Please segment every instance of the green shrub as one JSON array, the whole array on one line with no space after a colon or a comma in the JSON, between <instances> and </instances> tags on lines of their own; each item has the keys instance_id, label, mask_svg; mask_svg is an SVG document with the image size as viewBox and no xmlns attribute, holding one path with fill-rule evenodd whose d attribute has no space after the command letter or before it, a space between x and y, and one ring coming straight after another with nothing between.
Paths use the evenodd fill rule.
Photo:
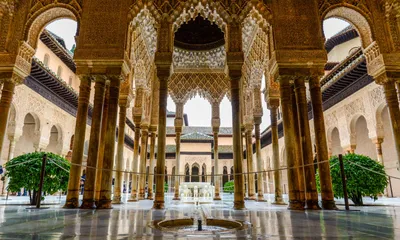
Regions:
<instances>
[{"instance_id":1,"label":"green shrub","mask_svg":"<svg viewBox=\"0 0 400 240\"><path fill-rule=\"evenodd\" d=\"M385 174L384 166L378 162L366 156L354 154L348 154L343 156L344 169L347 180L347 190L349 198L351 199L356 206L363 206L363 196L368 196L375 200L377 200L379 194L382 194L388 183L387 177L380 174ZM339 160L337 156L335 156L330 159L331 174L334 194L335 198L343 198L344 196ZM319 174L316 175L317 181L317 186L319 192L320 190ZM364 169L358 166L362 166L367 169ZM373 171L378 172L379 174L372 172Z\"/></svg>"},{"instance_id":2,"label":"green shrub","mask_svg":"<svg viewBox=\"0 0 400 240\"><path fill-rule=\"evenodd\" d=\"M47 162L45 170L45 175L43 187L43 191L49 194L53 194L60 190L65 191L67 190L68 184L70 164L67 160L58 155L51 153L37 152L22 155L10 160L6 165L6 177L9 177L8 191L15 192L19 192L21 188L25 188L28 192L30 197L30 202L32 205L36 204L36 194L39 188L41 167L42 167L42 159L44 154L47 154Z\"/></svg>"},{"instance_id":3,"label":"green shrub","mask_svg":"<svg viewBox=\"0 0 400 240\"><path fill-rule=\"evenodd\" d=\"M223 192L226 193L231 193L231 195L234 191L234 181L229 181L225 183L223 187Z\"/></svg>"}]
</instances>

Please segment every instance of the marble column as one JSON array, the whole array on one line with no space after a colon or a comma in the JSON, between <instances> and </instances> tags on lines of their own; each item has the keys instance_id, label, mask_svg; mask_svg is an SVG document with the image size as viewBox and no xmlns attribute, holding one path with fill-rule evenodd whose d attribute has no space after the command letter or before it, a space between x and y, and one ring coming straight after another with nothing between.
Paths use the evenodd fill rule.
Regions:
<instances>
[{"instance_id":1,"label":"marble column","mask_svg":"<svg viewBox=\"0 0 400 240\"><path fill-rule=\"evenodd\" d=\"M234 176L234 209L240 210L245 208L244 199L244 188L243 190L244 183L242 159L243 154L241 145L242 143L242 136L240 122L240 99L239 95L240 85L240 76L231 76L231 94L232 114L233 146L233 150Z\"/></svg>"},{"instance_id":2,"label":"marble column","mask_svg":"<svg viewBox=\"0 0 400 240\"><path fill-rule=\"evenodd\" d=\"M390 81L384 84L384 90L387 104L389 111L390 118L391 120L392 132L394 139L395 147L397 154L397 158L399 166L400 164L400 114L399 103L396 91L395 84L393 81Z\"/></svg>"},{"instance_id":3,"label":"marble column","mask_svg":"<svg viewBox=\"0 0 400 240\"><path fill-rule=\"evenodd\" d=\"M101 184L100 197L97 205L97 209L108 209L112 208L111 200L112 188L112 172L114 163L115 153L115 144L117 119L118 109L118 105L120 89L120 76L112 76L110 80L109 91L109 106L108 113L107 126L105 140L105 146L103 163L102 172L102 179Z\"/></svg>"},{"instance_id":4,"label":"marble column","mask_svg":"<svg viewBox=\"0 0 400 240\"><path fill-rule=\"evenodd\" d=\"M68 190L67 194L66 201L64 208L75 208L79 207L79 200L80 184L82 159L83 159L84 146L87 122L89 101L90 96L91 84L91 78L88 76L80 76L80 88L79 93L77 114L72 155L70 173L68 185Z\"/></svg>"},{"instance_id":5,"label":"marble column","mask_svg":"<svg viewBox=\"0 0 400 240\"><path fill-rule=\"evenodd\" d=\"M292 87L291 90L292 107L293 113L294 118L293 118L295 129L294 128L295 135L294 146L296 150L295 153L296 161L299 165L297 166L299 185L300 196L300 200L302 203L304 208L306 202L305 189L305 183L304 162L303 158L301 140L299 119L298 117L298 113L297 102L295 94L294 87Z\"/></svg>"},{"instance_id":6,"label":"marble column","mask_svg":"<svg viewBox=\"0 0 400 240\"><path fill-rule=\"evenodd\" d=\"M103 105L103 110L100 134L99 152L98 156L96 174L96 186L95 188L96 190L95 196L96 206L100 197L101 183L102 175L102 171L104 155L105 143L105 139L107 127L108 112L109 106L109 81L106 81L106 86L105 97Z\"/></svg>"},{"instance_id":7,"label":"marble column","mask_svg":"<svg viewBox=\"0 0 400 240\"><path fill-rule=\"evenodd\" d=\"M256 200L255 187L255 180L253 156L253 152L252 135L253 125L247 125L246 128L246 146L247 162L248 180L248 196L249 200Z\"/></svg>"},{"instance_id":8,"label":"marble column","mask_svg":"<svg viewBox=\"0 0 400 240\"><path fill-rule=\"evenodd\" d=\"M1 95L0 106L0 157L2 154L2 150L8 122L10 109L16 84L16 83L8 79L4 81Z\"/></svg>"},{"instance_id":9,"label":"marble column","mask_svg":"<svg viewBox=\"0 0 400 240\"><path fill-rule=\"evenodd\" d=\"M215 191L214 200L221 200L220 191L221 180L221 176L218 175L220 171L219 170L219 154L218 147L219 149L218 136L219 132L218 131L214 131L213 133L214 143L214 150L213 148L214 156L214 179Z\"/></svg>"},{"instance_id":10,"label":"marble column","mask_svg":"<svg viewBox=\"0 0 400 240\"><path fill-rule=\"evenodd\" d=\"M319 77L311 77L309 81L309 85L311 98L312 102L314 129L315 133L315 141L317 154L318 168L320 179L321 192L322 204L322 208L328 210L336 210L337 208L334 201L334 197L330 169L328 148L325 125L322 102L322 94Z\"/></svg>"},{"instance_id":11,"label":"marble column","mask_svg":"<svg viewBox=\"0 0 400 240\"><path fill-rule=\"evenodd\" d=\"M180 151L181 135L181 131L177 130L177 128L175 128L176 137L175 142L176 140L176 159L175 174L178 175L180 174ZM174 185L175 187L174 192L174 196L173 200L180 200L179 191L179 184L180 186L179 176L176 176L174 177L175 181Z\"/></svg>"},{"instance_id":12,"label":"marble column","mask_svg":"<svg viewBox=\"0 0 400 240\"><path fill-rule=\"evenodd\" d=\"M280 84L280 92L282 108L282 114L284 130L284 136L286 156L286 161L288 169L287 172L288 176L289 200L289 209L296 210L304 210L304 205L301 199L299 175L298 167L301 165L298 158L296 156L296 137L295 130L297 127L295 124L292 103L292 90L290 82L290 77L283 76L285 77L281 77Z\"/></svg>"},{"instance_id":13,"label":"marble column","mask_svg":"<svg viewBox=\"0 0 400 240\"><path fill-rule=\"evenodd\" d=\"M100 133L102 117L104 100L105 90L105 81L104 77L96 77L95 90L93 111L92 118L92 123L90 131L90 135L88 152L86 172L86 178L84 187L84 191L82 204L80 208L85 209L92 209L96 208L95 201L95 193L96 175L96 171L99 148L100 138Z\"/></svg>"},{"instance_id":14,"label":"marble column","mask_svg":"<svg viewBox=\"0 0 400 240\"><path fill-rule=\"evenodd\" d=\"M302 154L304 167L305 179L306 197L307 209L311 209L316 210L321 209L318 204L318 194L316 184L313 154L311 135L308 116L308 107L306 95L305 77L298 77L295 81L295 92L297 103L298 114L300 135L300 145L302 149Z\"/></svg>"},{"instance_id":15,"label":"marble column","mask_svg":"<svg viewBox=\"0 0 400 240\"><path fill-rule=\"evenodd\" d=\"M257 168L257 173L258 171L257 178L257 201L265 201L264 196L264 178L263 173L264 175L263 168L263 163L261 153L261 136L260 125L262 120L261 117L255 117L255 140L256 140L255 144L256 148Z\"/></svg>"},{"instance_id":16,"label":"marble column","mask_svg":"<svg viewBox=\"0 0 400 240\"><path fill-rule=\"evenodd\" d=\"M182 103L176 103L176 117L174 122L176 137L175 142L176 140L176 155L175 174L178 175L180 174L180 154L181 136L183 124L183 112L184 104ZM174 192L174 196L173 200L180 200L179 191L179 184L180 186L179 176L175 176L174 178L175 182L174 185L175 187Z\"/></svg>"},{"instance_id":17,"label":"marble column","mask_svg":"<svg viewBox=\"0 0 400 240\"><path fill-rule=\"evenodd\" d=\"M10 135L8 137L10 143L9 144L8 153L7 162L14 158L14 154L16 142L19 140L20 136ZM7 194L7 189L9 180L8 177L4 176L5 178L5 179L2 185L1 194L2 196Z\"/></svg>"},{"instance_id":18,"label":"marble column","mask_svg":"<svg viewBox=\"0 0 400 240\"><path fill-rule=\"evenodd\" d=\"M279 146L278 123L278 117L279 99L274 99L276 100L269 100L269 105L271 124L272 152L273 150L273 167L275 170L273 174L274 174L274 182L275 190L274 188L275 196L273 204L280 205L285 204L282 197L282 193L281 174L280 170L278 170L280 167L280 162L279 157L280 159Z\"/></svg>"},{"instance_id":19,"label":"marble column","mask_svg":"<svg viewBox=\"0 0 400 240\"><path fill-rule=\"evenodd\" d=\"M134 144L133 159L132 174L131 193L130 198L127 202L134 202L138 201L138 195L137 191L138 187L138 167L139 161L138 163L139 158L139 154L140 134L140 129L141 131L140 125L136 124L135 127Z\"/></svg>"},{"instance_id":20,"label":"marble column","mask_svg":"<svg viewBox=\"0 0 400 240\"><path fill-rule=\"evenodd\" d=\"M155 156L155 152L156 134L156 129L153 128L155 127L150 127L150 162L149 167L148 186L148 192L147 199L152 200L153 200L153 188L154 182L153 183L154 176Z\"/></svg>"},{"instance_id":21,"label":"marble column","mask_svg":"<svg viewBox=\"0 0 400 240\"><path fill-rule=\"evenodd\" d=\"M119 101L119 112L118 133L118 137L116 163L116 168L114 188L114 192L112 204L121 204L123 183L123 173L124 165L123 167L124 159L124 155L125 133L127 109L130 102L127 95L121 95Z\"/></svg>"},{"instance_id":22,"label":"marble column","mask_svg":"<svg viewBox=\"0 0 400 240\"><path fill-rule=\"evenodd\" d=\"M159 126L158 135L157 161L156 168L157 172L156 173L156 184L155 199L153 205L153 209L164 209L164 184L165 164L166 142L166 127L167 109L168 87L169 69L168 71L164 70L165 71L158 72L158 77L160 82L159 101L159 117L158 128Z\"/></svg>"},{"instance_id":23,"label":"marble column","mask_svg":"<svg viewBox=\"0 0 400 240\"><path fill-rule=\"evenodd\" d=\"M377 157L378 162L382 164L383 165L384 165L383 156L382 147L383 139L381 138L377 138L372 140L376 147L376 151Z\"/></svg>"},{"instance_id":24,"label":"marble column","mask_svg":"<svg viewBox=\"0 0 400 240\"><path fill-rule=\"evenodd\" d=\"M146 177L146 173L147 153L148 131L148 126L146 125L141 125L141 143L140 160L139 179L139 191L138 200L144 200L145 198L145 193Z\"/></svg>"}]
</instances>

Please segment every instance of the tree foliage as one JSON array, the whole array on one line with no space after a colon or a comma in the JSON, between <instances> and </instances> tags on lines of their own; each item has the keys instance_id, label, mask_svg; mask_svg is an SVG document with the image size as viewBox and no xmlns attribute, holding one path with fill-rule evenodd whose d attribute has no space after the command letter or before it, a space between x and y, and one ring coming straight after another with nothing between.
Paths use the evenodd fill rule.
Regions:
<instances>
[{"instance_id":1,"label":"tree foliage","mask_svg":"<svg viewBox=\"0 0 400 240\"><path fill-rule=\"evenodd\" d=\"M231 195L234 191L234 181L229 181L225 183L223 187L223 192L227 193L231 193Z\"/></svg>"},{"instance_id":2,"label":"tree foliage","mask_svg":"<svg viewBox=\"0 0 400 240\"><path fill-rule=\"evenodd\" d=\"M40 177L43 155L47 153L47 162L45 170L45 175L43 187L43 192L50 194L53 194L60 190L65 191L67 190L68 184L70 164L67 160L58 155L51 153L39 152L35 152L19 156L9 161L6 165L6 177L9 177L8 191L15 192L19 192L22 187L29 191L29 195L31 200L31 204L36 204L36 193L39 189Z\"/></svg>"},{"instance_id":3,"label":"tree foliage","mask_svg":"<svg viewBox=\"0 0 400 240\"><path fill-rule=\"evenodd\" d=\"M348 154L343 156L344 169L347 180L347 190L349 198L351 199L356 206L363 206L362 196L368 196L375 200L377 200L379 194L382 194L387 185L388 181L385 173L384 166L378 162L366 156L354 154ZM333 188L335 198L343 198L344 196L339 159L337 156L333 156L330 160L330 165ZM319 175L317 173L317 186L319 192L320 190ZM379 174L373 172L375 172L381 173Z\"/></svg>"}]
</instances>

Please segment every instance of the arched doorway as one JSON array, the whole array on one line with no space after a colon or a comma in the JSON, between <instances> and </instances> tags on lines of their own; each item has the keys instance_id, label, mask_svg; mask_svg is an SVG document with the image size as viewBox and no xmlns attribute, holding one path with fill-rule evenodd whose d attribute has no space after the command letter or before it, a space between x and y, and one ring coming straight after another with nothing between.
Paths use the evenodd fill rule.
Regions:
<instances>
[{"instance_id":1,"label":"arched doorway","mask_svg":"<svg viewBox=\"0 0 400 240\"><path fill-rule=\"evenodd\" d=\"M356 146L355 153L364 155L376 160L377 158L375 147L375 146L372 141L369 137L369 130L367 124L367 122L364 116L359 116L355 121L355 125L353 130L352 128L352 133L355 129L356 142Z\"/></svg>"},{"instance_id":2,"label":"arched doorway","mask_svg":"<svg viewBox=\"0 0 400 240\"><path fill-rule=\"evenodd\" d=\"M335 127L332 131L331 134L331 152L332 156L336 156L344 153L343 149L341 145L340 134L338 128Z\"/></svg>"},{"instance_id":3,"label":"arched doorway","mask_svg":"<svg viewBox=\"0 0 400 240\"><path fill-rule=\"evenodd\" d=\"M187 163L185 166L185 182L190 182L190 171L189 166Z\"/></svg>"},{"instance_id":4,"label":"arched doorway","mask_svg":"<svg viewBox=\"0 0 400 240\"><path fill-rule=\"evenodd\" d=\"M205 176L206 174L206 166L204 163L202 166L202 182L206 182L207 180L206 181L207 177Z\"/></svg>"},{"instance_id":5,"label":"arched doorway","mask_svg":"<svg viewBox=\"0 0 400 240\"><path fill-rule=\"evenodd\" d=\"M33 114L29 113L25 116L24 121L24 123L22 133L22 135L16 144L16 151L15 149L16 154L15 155L17 156L28 153L34 152L40 149L35 149L35 148L34 144L37 144L39 134L40 124L38 119Z\"/></svg>"},{"instance_id":6,"label":"arched doorway","mask_svg":"<svg viewBox=\"0 0 400 240\"><path fill-rule=\"evenodd\" d=\"M54 153L59 154L61 153L62 143L61 136L60 138L61 133L59 133L58 129L56 126L52 126L50 133L49 143L46 149L45 150L46 152L50 152Z\"/></svg>"},{"instance_id":7,"label":"arched doorway","mask_svg":"<svg viewBox=\"0 0 400 240\"><path fill-rule=\"evenodd\" d=\"M199 182L200 178L199 180L199 166L197 164L193 164L192 167L191 182Z\"/></svg>"},{"instance_id":8,"label":"arched doorway","mask_svg":"<svg viewBox=\"0 0 400 240\"><path fill-rule=\"evenodd\" d=\"M228 170L226 166L224 166L223 169L223 182L222 180L223 186L224 186L226 182L230 181L229 180L228 175Z\"/></svg>"}]
</instances>

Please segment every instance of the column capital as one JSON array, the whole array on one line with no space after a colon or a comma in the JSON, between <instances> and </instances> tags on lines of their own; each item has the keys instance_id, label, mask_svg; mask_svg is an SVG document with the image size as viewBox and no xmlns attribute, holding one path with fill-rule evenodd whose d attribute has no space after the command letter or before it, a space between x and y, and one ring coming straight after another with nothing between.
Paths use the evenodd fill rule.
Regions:
<instances>
[{"instance_id":1,"label":"column capital","mask_svg":"<svg viewBox=\"0 0 400 240\"><path fill-rule=\"evenodd\" d=\"M270 98L266 99L268 109L270 110L274 108L277 109L279 108L280 104L280 99L278 98Z\"/></svg>"},{"instance_id":2,"label":"column capital","mask_svg":"<svg viewBox=\"0 0 400 240\"><path fill-rule=\"evenodd\" d=\"M151 125L150 124L149 129L150 134L154 133L155 135L157 132L157 128L159 128L155 125Z\"/></svg>"},{"instance_id":3,"label":"column capital","mask_svg":"<svg viewBox=\"0 0 400 240\"><path fill-rule=\"evenodd\" d=\"M254 124L256 125L260 125L262 122L262 117L254 117Z\"/></svg>"},{"instance_id":4,"label":"column capital","mask_svg":"<svg viewBox=\"0 0 400 240\"><path fill-rule=\"evenodd\" d=\"M376 138L372 138L371 141L375 144L381 144L385 141L384 140L383 138L375 137Z\"/></svg>"}]
</instances>

